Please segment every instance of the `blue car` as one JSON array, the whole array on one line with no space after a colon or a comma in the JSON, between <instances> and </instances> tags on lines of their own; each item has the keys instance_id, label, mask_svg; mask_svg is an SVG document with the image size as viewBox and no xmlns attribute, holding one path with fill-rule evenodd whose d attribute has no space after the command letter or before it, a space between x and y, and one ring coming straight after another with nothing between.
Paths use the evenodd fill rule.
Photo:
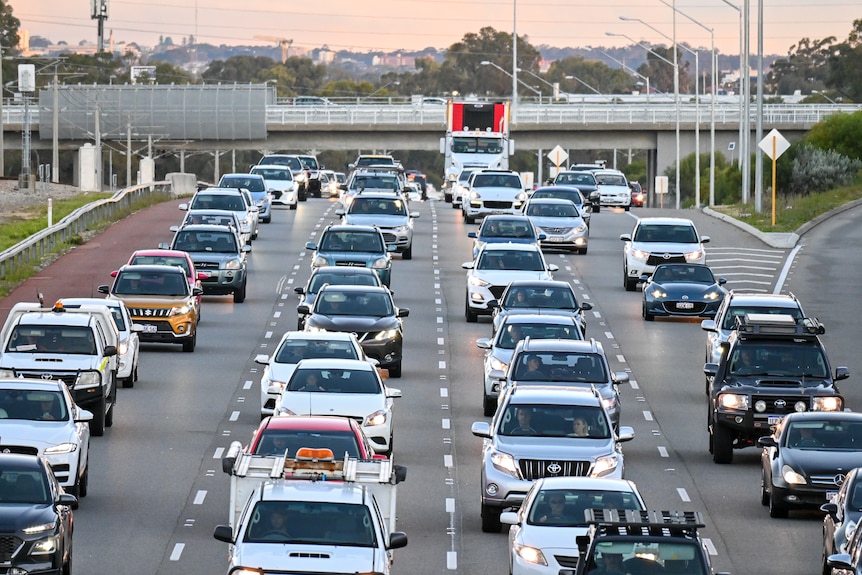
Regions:
<instances>
[{"instance_id":1,"label":"blue car","mask_svg":"<svg viewBox=\"0 0 862 575\"><path fill-rule=\"evenodd\" d=\"M307 242L306 248L314 251L312 259L312 268L327 266L350 266L371 268L377 273L381 281L388 288L390 284L392 259L390 254L396 250L395 244L386 245L382 231L373 226L355 225L330 225L323 231L319 243Z\"/></svg>"},{"instance_id":2,"label":"blue car","mask_svg":"<svg viewBox=\"0 0 862 575\"><path fill-rule=\"evenodd\" d=\"M468 237L473 238L473 259L475 260L482 246L488 243L518 243L538 245L540 240L546 239L544 234L540 234L527 216L519 215L489 215L484 218L478 232L469 232Z\"/></svg>"},{"instance_id":3,"label":"blue car","mask_svg":"<svg viewBox=\"0 0 862 575\"><path fill-rule=\"evenodd\" d=\"M657 266L651 276L643 275L640 280L644 282L642 315L645 321L653 321L656 316L683 316L714 317L727 291L723 286L726 282L725 278L716 279L709 267L702 264L662 264Z\"/></svg>"}]
</instances>

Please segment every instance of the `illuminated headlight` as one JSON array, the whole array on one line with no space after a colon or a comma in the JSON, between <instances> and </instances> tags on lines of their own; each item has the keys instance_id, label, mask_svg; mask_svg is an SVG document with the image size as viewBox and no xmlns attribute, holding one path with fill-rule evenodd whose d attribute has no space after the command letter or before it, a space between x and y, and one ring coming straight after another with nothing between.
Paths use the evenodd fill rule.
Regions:
<instances>
[{"instance_id":1,"label":"illuminated headlight","mask_svg":"<svg viewBox=\"0 0 862 575\"><path fill-rule=\"evenodd\" d=\"M581 225L574 228L573 232L579 234L581 234L586 232L588 228L584 225Z\"/></svg>"},{"instance_id":2,"label":"illuminated headlight","mask_svg":"<svg viewBox=\"0 0 862 575\"><path fill-rule=\"evenodd\" d=\"M721 296L720 292L716 290L714 290L709 292L704 295L704 299L708 300L709 301L713 301L718 300Z\"/></svg>"},{"instance_id":3,"label":"illuminated headlight","mask_svg":"<svg viewBox=\"0 0 862 575\"><path fill-rule=\"evenodd\" d=\"M384 425L387 421L388 418L388 414L386 410L379 410L365 417L362 425L368 427Z\"/></svg>"},{"instance_id":4,"label":"illuminated headlight","mask_svg":"<svg viewBox=\"0 0 862 575\"><path fill-rule=\"evenodd\" d=\"M619 456L615 454L598 458L595 463L591 476L598 477L610 474L616 469L619 464Z\"/></svg>"},{"instance_id":5,"label":"illuminated headlight","mask_svg":"<svg viewBox=\"0 0 862 575\"><path fill-rule=\"evenodd\" d=\"M315 256L313 260L312 261L312 267L320 267L328 265L328 262L326 258L322 256Z\"/></svg>"},{"instance_id":6,"label":"illuminated headlight","mask_svg":"<svg viewBox=\"0 0 862 575\"><path fill-rule=\"evenodd\" d=\"M490 362L490 369L493 370L506 371L508 368L508 364L505 363L496 358L491 357Z\"/></svg>"},{"instance_id":7,"label":"illuminated headlight","mask_svg":"<svg viewBox=\"0 0 862 575\"><path fill-rule=\"evenodd\" d=\"M298 182L305 182L306 180L306 176L304 173L300 173L295 176L295 180Z\"/></svg>"},{"instance_id":8,"label":"illuminated headlight","mask_svg":"<svg viewBox=\"0 0 862 575\"><path fill-rule=\"evenodd\" d=\"M370 268L377 269L386 269L389 264L389 260L384 257L376 259L372 264Z\"/></svg>"},{"instance_id":9,"label":"illuminated headlight","mask_svg":"<svg viewBox=\"0 0 862 575\"><path fill-rule=\"evenodd\" d=\"M687 261L698 260L702 259L704 257L704 253L702 249L698 249L696 250L685 254L684 258L685 257Z\"/></svg>"},{"instance_id":10,"label":"illuminated headlight","mask_svg":"<svg viewBox=\"0 0 862 575\"><path fill-rule=\"evenodd\" d=\"M805 412L807 409L807 403L804 401L797 401L794 405L794 411L798 413Z\"/></svg>"},{"instance_id":11,"label":"illuminated headlight","mask_svg":"<svg viewBox=\"0 0 862 575\"><path fill-rule=\"evenodd\" d=\"M806 479L802 475L798 473L788 465L783 465L781 472L783 478L786 483L796 485L802 485L806 483Z\"/></svg>"},{"instance_id":12,"label":"illuminated headlight","mask_svg":"<svg viewBox=\"0 0 862 575\"><path fill-rule=\"evenodd\" d=\"M603 397L601 401L603 406L605 410L611 410L615 408L617 404L616 397L614 396L612 397Z\"/></svg>"},{"instance_id":13,"label":"illuminated headlight","mask_svg":"<svg viewBox=\"0 0 862 575\"><path fill-rule=\"evenodd\" d=\"M492 284L491 283L477 276L471 276L468 280L469 285L481 287L487 286Z\"/></svg>"},{"instance_id":14,"label":"illuminated headlight","mask_svg":"<svg viewBox=\"0 0 862 575\"><path fill-rule=\"evenodd\" d=\"M406 225L401 225L403 226L397 226L393 228L393 231L397 233L404 233L408 231L410 226Z\"/></svg>"},{"instance_id":15,"label":"illuminated headlight","mask_svg":"<svg viewBox=\"0 0 862 575\"><path fill-rule=\"evenodd\" d=\"M14 370L8 369L0 369L0 378L14 378L15 374Z\"/></svg>"},{"instance_id":16,"label":"illuminated headlight","mask_svg":"<svg viewBox=\"0 0 862 575\"><path fill-rule=\"evenodd\" d=\"M480 193L476 191L471 191L473 192L470 192L469 196L471 200L476 200L481 199L481 195Z\"/></svg>"},{"instance_id":17,"label":"illuminated headlight","mask_svg":"<svg viewBox=\"0 0 862 575\"><path fill-rule=\"evenodd\" d=\"M813 397L813 411L839 411L843 410L843 401L840 397L830 396L824 397Z\"/></svg>"},{"instance_id":18,"label":"illuminated headlight","mask_svg":"<svg viewBox=\"0 0 862 575\"><path fill-rule=\"evenodd\" d=\"M61 454L72 453L76 451L79 445L69 442L65 442L67 443L63 443L49 447L44 450L45 454Z\"/></svg>"},{"instance_id":19,"label":"illuminated headlight","mask_svg":"<svg viewBox=\"0 0 862 575\"><path fill-rule=\"evenodd\" d=\"M514 552L523 560L527 562L544 566L547 566L547 562L540 549L533 547L522 545L516 543L514 547Z\"/></svg>"},{"instance_id":20,"label":"illuminated headlight","mask_svg":"<svg viewBox=\"0 0 862 575\"><path fill-rule=\"evenodd\" d=\"M655 298L657 299L661 299L667 297L667 293L661 289L659 288L655 288L650 291L650 295Z\"/></svg>"},{"instance_id":21,"label":"illuminated headlight","mask_svg":"<svg viewBox=\"0 0 862 575\"><path fill-rule=\"evenodd\" d=\"M649 256L648 252L638 249L633 249L631 252L631 257L638 260L647 260Z\"/></svg>"},{"instance_id":22,"label":"illuminated headlight","mask_svg":"<svg viewBox=\"0 0 862 575\"><path fill-rule=\"evenodd\" d=\"M281 394L286 386L286 382L275 380L270 380L266 388L266 392L269 394Z\"/></svg>"},{"instance_id":23,"label":"illuminated headlight","mask_svg":"<svg viewBox=\"0 0 862 575\"><path fill-rule=\"evenodd\" d=\"M129 345L128 340L123 339L125 340L120 341L118 347L118 354L120 355L124 355L128 352L129 348Z\"/></svg>"},{"instance_id":24,"label":"illuminated headlight","mask_svg":"<svg viewBox=\"0 0 862 575\"><path fill-rule=\"evenodd\" d=\"M749 399L747 395L736 394L732 393L727 393L719 395L719 403L722 409L737 410L747 410L749 407Z\"/></svg>"},{"instance_id":25,"label":"illuminated headlight","mask_svg":"<svg viewBox=\"0 0 862 575\"><path fill-rule=\"evenodd\" d=\"M379 332L375 335L374 340L381 341L386 340L393 339L398 335L398 330L394 328L385 330Z\"/></svg>"},{"instance_id":26,"label":"illuminated headlight","mask_svg":"<svg viewBox=\"0 0 862 575\"><path fill-rule=\"evenodd\" d=\"M224 262L224 269L237 270L242 268L242 260L238 258L232 259Z\"/></svg>"},{"instance_id":27,"label":"illuminated headlight","mask_svg":"<svg viewBox=\"0 0 862 575\"><path fill-rule=\"evenodd\" d=\"M527 194L523 192L517 194L515 198L518 201L523 202L527 200Z\"/></svg>"},{"instance_id":28,"label":"illuminated headlight","mask_svg":"<svg viewBox=\"0 0 862 575\"><path fill-rule=\"evenodd\" d=\"M183 306L172 307L169 313L169 317L179 316L188 314L191 310L190 306L186 305L181 305Z\"/></svg>"},{"instance_id":29,"label":"illuminated headlight","mask_svg":"<svg viewBox=\"0 0 862 575\"><path fill-rule=\"evenodd\" d=\"M34 535L55 529L55 522L50 522L48 523L34 525L26 527L22 530L25 534Z\"/></svg>"},{"instance_id":30,"label":"illuminated headlight","mask_svg":"<svg viewBox=\"0 0 862 575\"><path fill-rule=\"evenodd\" d=\"M75 387L79 389L97 387L101 386L101 374L96 371L84 371L79 374L76 380Z\"/></svg>"},{"instance_id":31,"label":"illuminated headlight","mask_svg":"<svg viewBox=\"0 0 862 575\"><path fill-rule=\"evenodd\" d=\"M761 413L765 412L767 406L765 401L761 400L757 400L754 405L754 408L756 412Z\"/></svg>"},{"instance_id":32,"label":"illuminated headlight","mask_svg":"<svg viewBox=\"0 0 862 575\"><path fill-rule=\"evenodd\" d=\"M521 479L520 473L516 465L513 457L509 454L497 451L493 451L490 457L492 465L498 470L508 474L517 479Z\"/></svg>"}]
</instances>

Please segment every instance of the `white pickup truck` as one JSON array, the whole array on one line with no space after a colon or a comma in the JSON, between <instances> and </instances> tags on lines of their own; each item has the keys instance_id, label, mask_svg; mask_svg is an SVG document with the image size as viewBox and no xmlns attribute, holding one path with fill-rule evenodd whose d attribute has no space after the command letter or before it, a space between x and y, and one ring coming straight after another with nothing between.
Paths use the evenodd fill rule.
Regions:
<instances>
[{"instance_id":1,"label":"white pickup truck","mask_svg":"<svg viewBox=\"0 0 862 575\"><path fill-rule=\"evenodd\" d=\"M228 573L233 573L247 567L251 572L308 573L364 573L389 574L393 560L392 551L407 545L407 534L395 531L396 484L406 478L406 468L393 465L391 460L336 460L329 449L299 449L294 457L253 455L244 453L239 442L234 441L222 463L223 470L231 476L230 524L215 526L214 538L230 544Z\"/></svg>"}]
</instances>

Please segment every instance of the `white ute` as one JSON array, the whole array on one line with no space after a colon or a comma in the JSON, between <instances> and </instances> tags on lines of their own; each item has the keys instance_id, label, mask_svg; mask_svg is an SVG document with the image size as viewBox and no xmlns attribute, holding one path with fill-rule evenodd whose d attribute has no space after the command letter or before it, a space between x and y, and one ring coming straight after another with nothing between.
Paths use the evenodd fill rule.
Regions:
<instances>
[{"instance_id":1,"label":"white ute","mask_svg":"<svg viewBox=\"0 0 862 575\"><path fill-rule=\"evenodd\" d=\"M230 544L228 573L372 573L383 575L390 574L393 550L407 545L407 534L395 531L396 484L406 478L406 467L393 465L392 460L336 460L329 449L299 449L294 457L244 454L240 442L233 442L222 462L223 470L231 476L230 524L215 526L214 538Z\"/></svg>"}]
</instances>

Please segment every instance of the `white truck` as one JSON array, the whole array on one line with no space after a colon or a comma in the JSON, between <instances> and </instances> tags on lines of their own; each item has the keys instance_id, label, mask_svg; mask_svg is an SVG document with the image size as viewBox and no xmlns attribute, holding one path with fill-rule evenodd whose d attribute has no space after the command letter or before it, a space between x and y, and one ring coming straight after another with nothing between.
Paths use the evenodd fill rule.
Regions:
<instances>
[{"instance_id":1,"label":"white truck","mask_svg":"<svg viewBox=\"0 0 862 575\"><path fill-rule=\"evenodd\" d=\"M81 306L74 309L66 308L60 303L51 308L46 308L37 303L21 302L13 306L0 333L0 378L28 378L63 381L69 388L77 405L94 413L90 423L91 435L103 436L105 428L112 426L117 384L119 333L110 311L106 306Z\"/></svg>"},{"instance_id":2,"label":"white truck","mask_svg":"<svg viewBox=\"0 0 862 575\"><path fill-rule=\"evenodd\" d=\"M228 573L245 572L261 573L324 574L362 573L389 574L393 559L392 550L408 545L406 533L395 531L396 509L396 484L406 479L406 467L393 465L392 460L336 460L329 449L299 449L294 457L244 453L240 442L233 442L222 462L223 471L231 476L229 524L215 526L214 538L230 545Z\"/></svg>"}]
</instances>

